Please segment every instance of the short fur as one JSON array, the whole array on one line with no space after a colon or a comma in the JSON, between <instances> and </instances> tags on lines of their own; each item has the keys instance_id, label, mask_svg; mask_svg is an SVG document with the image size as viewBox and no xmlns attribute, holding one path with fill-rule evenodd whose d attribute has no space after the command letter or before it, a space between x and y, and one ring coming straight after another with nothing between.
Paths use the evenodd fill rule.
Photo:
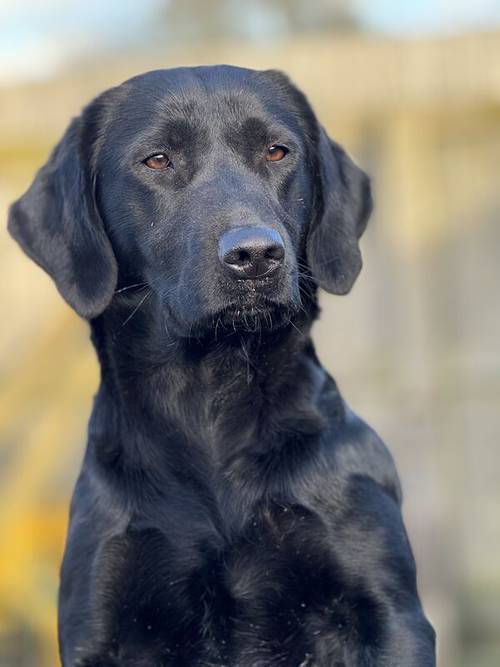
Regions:
<instances>
[{"instance_id":1,"label":"short fur","mask_svg":"<svg viewBox=\"0 0 500 667\"><path fill-rule=\"evenodd\" d=\"M349 410L334 382L318 361L309 332L318 313L317 286L341 295L349 291L362 265L358 243L372 208L369 179L319 125L305 97L282 74L221 66L148 72L100 95L75 119L26 194L10 208L9 230L29 256L51 275L63 297L89 323L103 374L90 421L87 451L74 494L60 589L59 616L61 658L65 667L224 667L361 667L433 667L434 632L424 616L417 592L415 566L400 513L400 486L391 456L377 434ZM216 252L218 237L229 228L249 224L278 231L285 244L285 260L276 276L236 281L223 272ZM159 172L147 168L143 160L161 151L169 154L173 166ZM290 152L278 163L262 159L269 144L284 144Z\"/></svg>"}]
</instances>

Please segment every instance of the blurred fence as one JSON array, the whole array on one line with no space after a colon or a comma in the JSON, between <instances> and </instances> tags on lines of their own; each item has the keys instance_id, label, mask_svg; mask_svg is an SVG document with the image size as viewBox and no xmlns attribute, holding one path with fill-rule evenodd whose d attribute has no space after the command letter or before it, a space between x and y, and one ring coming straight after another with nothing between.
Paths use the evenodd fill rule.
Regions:
<instances>
[{"instance_id":1,"label":"blurred fence","mask_svg":"<svg viewBox=\"0 0 500 667\"><path fill-rule=\"evenodd\" d=\"M322 358L335 375L352 406L378 429L396 456L405 491L405 515L416 553L424 603L438 629L442 667L489 667L500 664L500 500L498 439L500 430L500 261L498 166L500 162L500 34L489 34L444 40L403 42L365 38L300 38L270 47L222 44L92 63L52 80L0 90L0 210L22 192L71 117L93 95L135 73L157 67L225 61L257 68L278 67L288 72L310 98L325 126L373 175L377 210L363 244L365 270L349 298L323 297L324 313L315 333ZM0 440L0 667L49 666L56 664L55 612L58 568L63 546L69 497L84 446L86 422L98 376L85 325L65 307L49 279L23 256L2 230L0 238L0 289L2 294Z\"/></svg>"}]
</instances>

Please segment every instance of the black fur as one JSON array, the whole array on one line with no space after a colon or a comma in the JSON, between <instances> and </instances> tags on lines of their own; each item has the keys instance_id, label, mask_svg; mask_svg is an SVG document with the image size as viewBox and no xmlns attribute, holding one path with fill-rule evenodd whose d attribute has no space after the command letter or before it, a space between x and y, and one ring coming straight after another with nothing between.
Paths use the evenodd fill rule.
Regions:
<instances>
[{"instance_id":1,"label":"black fur","mask_svg":"<svg viewBox=\"0 0 500 667\"><path fill-rule=\"evenodd\" d=\"M309 331L317 313L317 285L336 293L347 293L362 266L358 243L372 208L368 178L324 132L303 95L282 74L225 67L156 71L137 77L101 95L76 118L27 193L11 207L9 229L26 252L52 276L65 300L88 320L103 373L89 427L88 447L74 495L60 591L60 647L64 667L192 667L336 666L433 667L434 633L423 614L416 588L415 566L401 518L399 482L391 457L379 437L347 408L333 380L317 361ZM219 236L232 226L249 224L275 229L285 241L285 261L276 275L239 281L222 272L216 249ZM142 161L159 152L168 153L173 166L151 171ZM284 144L290 152L278 163L263 159L270 144Z\"/></svg>"}]
</instances>

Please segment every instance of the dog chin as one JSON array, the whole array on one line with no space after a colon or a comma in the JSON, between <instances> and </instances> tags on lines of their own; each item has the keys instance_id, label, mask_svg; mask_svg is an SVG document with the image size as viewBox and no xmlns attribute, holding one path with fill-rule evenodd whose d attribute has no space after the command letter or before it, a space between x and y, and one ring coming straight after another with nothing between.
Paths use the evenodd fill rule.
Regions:
<instances>
[{"instance_id":1,"label":"dog chin","mask_svg":"<svg viewBox=\"0 0 500 667\"><path fill-rule=\"evenodd\" d=\"M282 329L288 326L292 318L298 312L298 307L292 303L272 303L253 305L232 304L219 311L209 315L198 321L192 328L192 332L197 336L212 336L216 339L236 333L251 334L259 334L268 333Z\"/></svg>"}]
</instances>

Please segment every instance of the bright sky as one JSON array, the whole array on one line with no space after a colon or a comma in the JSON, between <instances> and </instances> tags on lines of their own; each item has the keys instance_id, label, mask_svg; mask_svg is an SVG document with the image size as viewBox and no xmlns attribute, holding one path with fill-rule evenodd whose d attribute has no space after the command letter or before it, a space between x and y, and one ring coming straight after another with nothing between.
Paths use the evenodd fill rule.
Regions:
<instances>
[{"instance_id":1,"label":"bright sky","mask_svg":"<svg viewBox=\"0 0 500 667\"><path fill-rule=\"evenodd\" d=\"M376 29L394 34L408 35L412 36L420 34L436 33L447 34L473 30L488 29L500 25L500 0L355 0L354 4L360 8L362 16L366 23Z\"/></svg>"},{"instance_id":2,"label":"bright sky","mask_svg":"<svg viewBox=\"0 0 500 667\"><path fill-rule=\"evenodd\" d=\"M42 78L49 76L69 63L98 49L117 49L138 46L155 24L155 20L165 0L0 0L0 84L13 83L20 80ZM448 34L470 30L487 29L500 25L500 0L390 0L353 0L353 4L365 25L375 31L402 36L416 36L429 33Z\"/></svg>"}]
</instances>

